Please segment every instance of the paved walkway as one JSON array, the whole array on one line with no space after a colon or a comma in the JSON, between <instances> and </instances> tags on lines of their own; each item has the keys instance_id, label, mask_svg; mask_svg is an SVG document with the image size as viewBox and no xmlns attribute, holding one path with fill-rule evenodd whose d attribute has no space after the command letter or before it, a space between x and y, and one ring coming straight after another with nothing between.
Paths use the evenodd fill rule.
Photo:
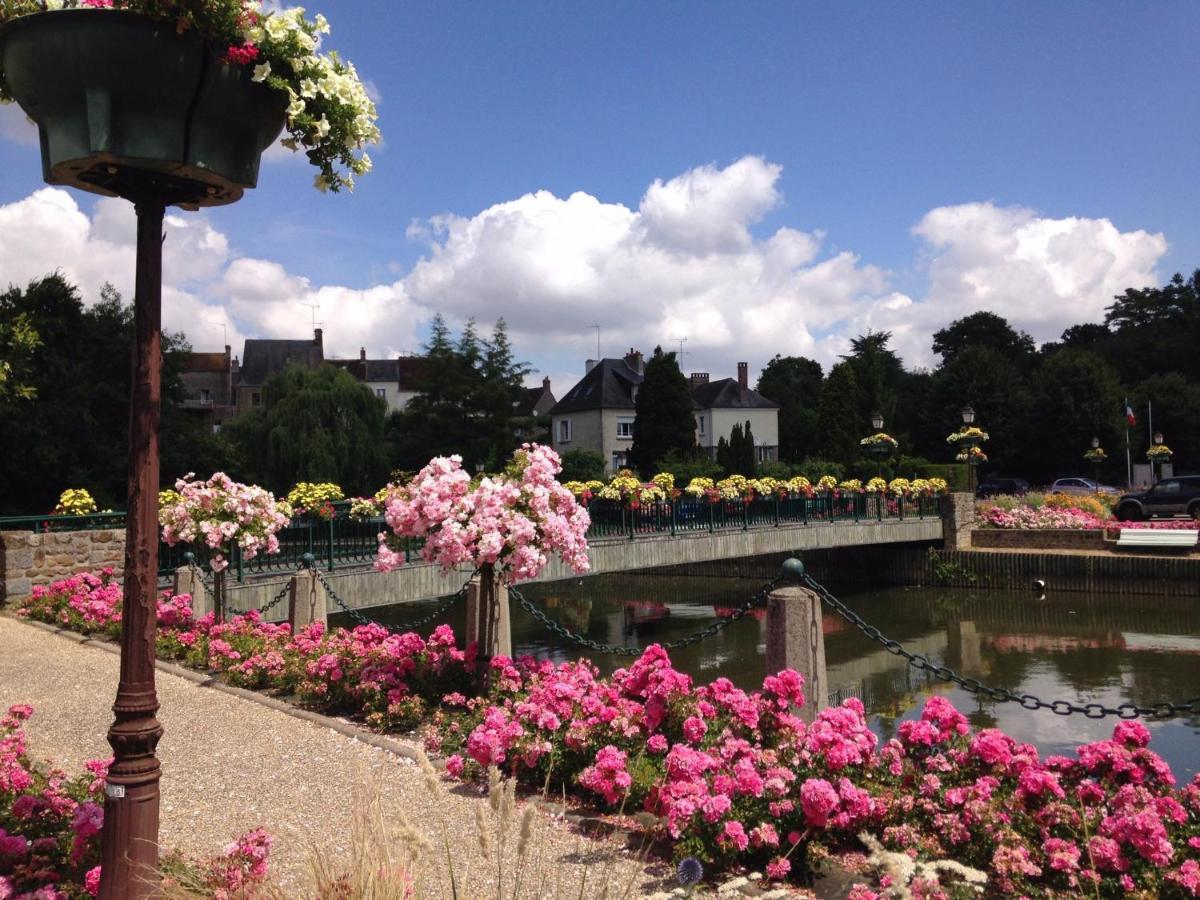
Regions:
<instances>
[{"instance_id":1,"label":"paved walkway","mask_svg":"<svg viewBox=\"0 0 1200 900\"><path fill-rule=\"evenodd\" d=\"M415 763L322 726L160 671L157 683L165 734L158 748L162 767L161 842L201 857L218 853L240 832L264 825L276 838L272 867L286 896L300 896L314 845L343 860L351 841L354 813L366 797L377 797L386 816L401 812L434 845L416 869L420 897L450 896L442 827L449 836L462 897L497 897L495 849L487 863L480 853L477 820L481 810L491 823L489 804L472 789L444 783L434 795ZM36 709L27 729L32 756L52 760L71 773L80 771L84 760L111 755L105 738L118 679L118 655L87 645L0 615L0 707L27 702ZM533 820L535 857L522 879L530 895L599 897L604 883L609 897L640 896L659 887L660 880L622 849L622 842L579 839L562 820L539 810ZM513 829L505 871L512 873L517 827Z\"/></svg>"}]
</instances>

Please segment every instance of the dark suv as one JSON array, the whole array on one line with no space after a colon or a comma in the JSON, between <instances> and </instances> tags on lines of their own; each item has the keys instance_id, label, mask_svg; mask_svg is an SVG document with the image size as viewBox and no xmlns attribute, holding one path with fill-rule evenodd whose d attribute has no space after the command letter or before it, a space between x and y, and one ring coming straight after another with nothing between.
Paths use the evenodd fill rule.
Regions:
<instances>
[{"instance_id":1,"label":"dark suv","mask_svg":"<svg viewBox=\"0 0 1200 900\"><path fill-rule=\"evenodd\" d=\"M981 499L1001 494L1019 496L1026 494L1030 490L1031 484L1024 479L1014 478L989 477L980 481L976 488L976 496Z\"/></svg>"},{"instance_id":2,"label":"dark suv","mask_svg":"<svg viewBox=\"0 0 1200 900\"><path fill-rule=\"evenodd\" d=\"M1155 516L1170 516L1185 514L1200 520L1200 475L1167 478L1162 480L1146 491L1126 494L1120 497L1114 509L1115 517L1122 521L1136 521Z\"/></svg>"}]
</instances>

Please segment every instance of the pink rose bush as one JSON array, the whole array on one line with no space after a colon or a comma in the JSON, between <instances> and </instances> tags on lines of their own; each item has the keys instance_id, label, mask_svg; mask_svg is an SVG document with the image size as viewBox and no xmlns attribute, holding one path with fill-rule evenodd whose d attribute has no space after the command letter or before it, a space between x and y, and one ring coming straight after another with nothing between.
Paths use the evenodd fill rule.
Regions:
<instances>
[{"instance_id":1,"label":"pink rose bush","mask_svg":"<svg viewBox=\"0 0 1200 900\"><path fill-rule=\"evenodd\" d=\"M489 695L471 696L474 648L459 649L448 625L428 635L395 634L375 625L330 630L317 623L296 632L248 613L223 624L192 616L184 598L165 597L159 606L159 655L220 674L234 684L292 695L317 709L358 717L377 729L420 728L428 750L445 755L450 776L472 779L494 764L536 790L568 791L607 810L651 812L679 858L694 857L710 867L747 866L777 879L805 878L829 854L862 854L859 834L871 834L885 849L921 860L954 860L988 873L993 895L1200 897L1200 775L1181 789L1167 763L1149 748L1150 732L1139 722L1118 721L1110 739L1083 744L1070 756L1041 757L1035 748L996 729L975 730L945 697L931 696L919 717L901 723L894 738L883 742L871 729L858 699L822 710L807 724L796 714L806 701L802 676L789 669L765 678L759 690L745 691L723 678L698 686L656 645L605 679L590 662L492 658ZM104 580L76 577L42 591L19 612L83 629L119 618L119 598L103 593ZM90 785L64 812L78 835L97 826L95 810L80 805L97 794ZM31 776L11 773L0 743L0 791L26 791ZM0 816L0 865L18 832ZM249 873L263 847L261 840L239 853ZM943 896L938 887L913 882L913 895ZM81 837L80 866L89 859ZM32 799L13 807L23 815Z\"/></svg>"},{"instance_id":2,"label":"pink rose bush","mask_svg":"<svg viewBox=\"0 0 1200 900\"><path fill-rule=\"evenodd\" d=\"M395 536L424 538L421 556L447 570L460 565L493 566L499 575L510 583L535 578L547 564L551 553L557 553L573 570L581 574L589 570L586 535L590 522L586 509L577 502L575 496L554 478L561 470L560 458L552 449L536 444L524 444L515 454L504 474L472 481L458 456L434 458L407 485L392 487L385 502L385 517ZM404 555L389 548L385 534L381 534L376 568L386 572L402 564Z\"/></svg>"},{"instance_id":3,"label":"pink rose bush","mask_svg":"<svg viewBox=\"0 0 1200 900\"><path fill-rule=\"evenodd\" d=\"M178 543L203 543L215 552L210 559L210 565L215 573L227 568L226 548L236 542L246 559L252 558L260 552L271 554L279 552L277 532L289 523L289 517L271 493L260 487L236 482L219 471L206 481L193 481L192 472L176 481L176 495L171 495L171 501L161 506L159 516L163 541L172 546Z\"/></svg>"}]
</instances>

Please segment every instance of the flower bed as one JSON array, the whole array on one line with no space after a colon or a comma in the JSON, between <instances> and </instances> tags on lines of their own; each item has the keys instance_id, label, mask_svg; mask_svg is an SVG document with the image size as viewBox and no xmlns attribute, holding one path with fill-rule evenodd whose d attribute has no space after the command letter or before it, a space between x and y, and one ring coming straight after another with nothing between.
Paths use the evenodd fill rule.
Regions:
<instances>
[{"instance_id":1,"label":"flower bed","mask_svg":"<svg viewBox=\"0 0 1200 900\"><path fill-rule=\"evenodd\" d=\"M717 867L764 866L776 880L801 876L832 852L862 851L861 834L911 858L951 859L988 872L990 894L1200 896L1200 776L1179 790L1167 764L1147 747L1149 732L1138 723L1119 722L1110 740L1081 745L1073 757L1040 758L1035 748L991 728L972 733L965 718L942 697L930 698L920 719L901 724L897 738L883 743L869 730L860 701L825 710L808 726L794 712L804 702L802 678L791 670L766 678L760 691L744 692L724 678L702 686L673 668L664 649L652 645L630 666L602 679L590 663L492 659L493 689L487 697L467 696L473 652L456 648L452 631L444 625L427 638L368 626L328 631L316 624L296 634L250 615L216 626L208 616L194 621L183 596L160 604L158 649L161 656L221 672L236 685L291 693L320 709L359 716L377 728L408 728L419 723L427 747L448 756L449 773L470 779L495 764L536 790L567 791L605 808L653 812L678 857L695 857ZM107 630L119 616L119 601L103 578L83 578L41 589L21 612L32 617L86 629Z\"/></svg>"},{"instance_id":2,"label":"flower bed","mask_svg":"<svg viewBox=\"0 0 1200 900\"><path fill-rule=\"evenodd\" d=\"M1122 522L1107 516L1100 516L1091 511L1058 504L1050 504L1048 499L1044 505L980 503L978 507L978 520L981 527L991 529L1026 530L1079 530L1102 531L1108 536L1115 537L1121 529L1139 528L1161 530L1197 529L1197 523L1191 519L1167 519L1132 522Z\"/></svg>"},{"instance_id":3,"label":"flower bed","mask_svg":"<svg viewBox=\"0 0 1200 900\"><path fill-rule=\"evenodd\" d=\"M98 895L100 876L100 837L104 815L104 792L110 760L90 760L85 763L86 774L71 776L55 767L34 764L27 753L24 724L34 713L32 706L14 704L0 720L0 898L29 898L33 900L63 900ZM260 828L239 837L224 853L200 864L173 853L163 859L168 884L181 878L190 886L201 887L214 896L250 897L266 877L271 838Z\"/></svg>"}]
</instances>

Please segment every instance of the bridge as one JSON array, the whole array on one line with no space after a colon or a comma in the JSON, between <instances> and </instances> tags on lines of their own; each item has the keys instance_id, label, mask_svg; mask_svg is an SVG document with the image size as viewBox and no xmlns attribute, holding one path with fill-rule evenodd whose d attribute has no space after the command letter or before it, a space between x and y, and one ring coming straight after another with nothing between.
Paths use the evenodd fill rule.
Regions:
<instances>
[{"instance_id":1,"label":"bridge","mask_svg":"<svg viewBox=\"0 0 1200 900\"><path fill-rule=\"evenodd\" d=\"M636 518L626 511L625 522L600 524L597 536L589 538L590 574L598 575L720 560L855 546L939 542L943 539L943 524L936 501L889 509L863 503L854 508L848 506L829 515L817 515L815 508L792 510L771 508L742 510L741 518L708 528L707 520L683 528L667 519L664 510L644 510ZM340 568L324 575L329 584L351 608L361 609L448 595L459 589L471 573L467 567L444 574L439 567L424 562L414 555L411 563L388 573ZM275 578L229 586L229 601L232 609L260 608L275 596L283 582ZM555 558L536 580L555 581L581 577Z\"/></svg>"}]
</instances>

